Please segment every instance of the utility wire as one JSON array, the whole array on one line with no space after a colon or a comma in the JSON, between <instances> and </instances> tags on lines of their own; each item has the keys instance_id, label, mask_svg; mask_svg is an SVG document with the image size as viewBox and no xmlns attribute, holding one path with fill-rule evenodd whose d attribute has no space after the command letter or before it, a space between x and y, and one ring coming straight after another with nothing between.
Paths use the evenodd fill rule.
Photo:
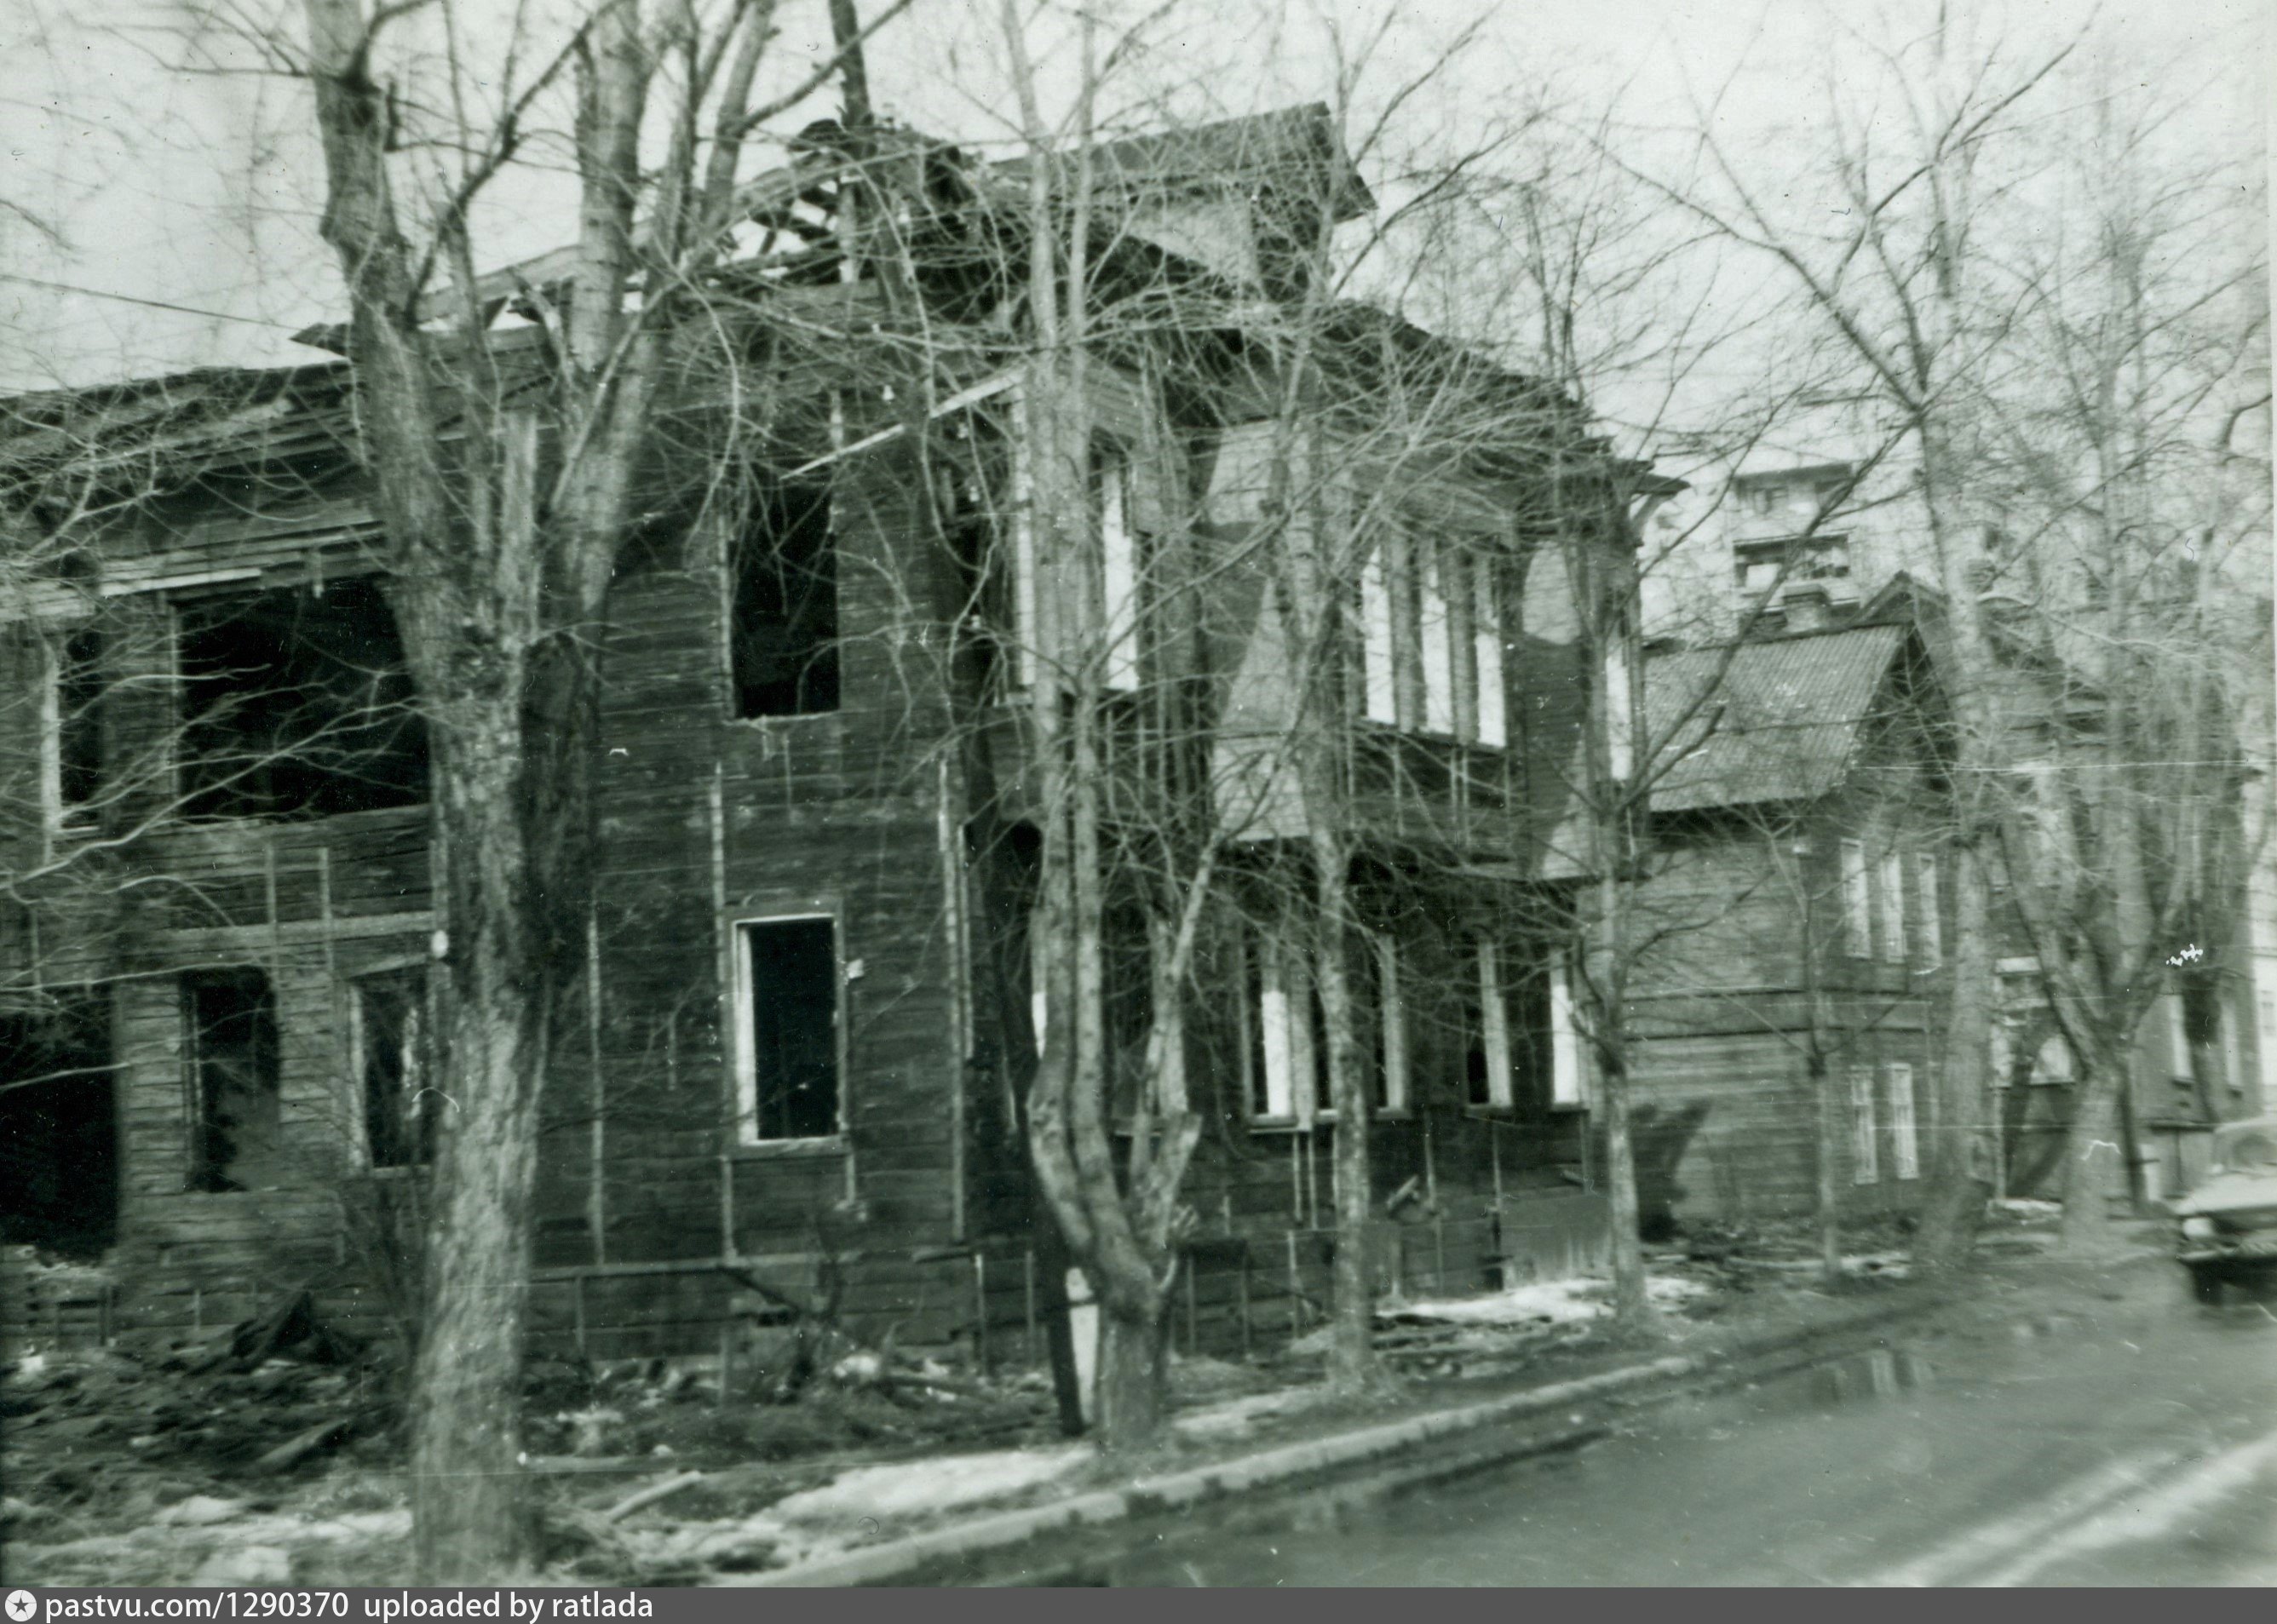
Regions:
<instances>
[{"instance_id":1,"label":"utility wire","mask_svg":"<svg viewBox=\"0 0 2277 1624\"><path fill-rule=\"evenodd\" d=\"M278 323L89 288L0 270L0 279L48 288L52 290L213 319L266 327L287 332L300 330L295 324Z\"/></svg>"}]
</instances>

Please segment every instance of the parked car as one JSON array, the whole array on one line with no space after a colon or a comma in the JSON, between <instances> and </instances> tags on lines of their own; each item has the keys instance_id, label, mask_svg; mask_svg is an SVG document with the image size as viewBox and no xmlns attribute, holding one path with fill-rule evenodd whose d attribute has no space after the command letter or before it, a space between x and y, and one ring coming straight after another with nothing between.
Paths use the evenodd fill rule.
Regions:
<instances>
[{"instance_id":1,"label":"parked car","mask_svg":"<svg viewBox=\"0 0 2277 1624\"><path fill-rule=\"evenodd\" d=\"M2277 1274L2277 1115L2224 1124L2213 1135L2208 1174L2174 1209L2182 1220L2179 1260L2189 1271L2195 1297L2203 1303L2219 1303L2224 1286Z\"/></svg>"}]
</instances>

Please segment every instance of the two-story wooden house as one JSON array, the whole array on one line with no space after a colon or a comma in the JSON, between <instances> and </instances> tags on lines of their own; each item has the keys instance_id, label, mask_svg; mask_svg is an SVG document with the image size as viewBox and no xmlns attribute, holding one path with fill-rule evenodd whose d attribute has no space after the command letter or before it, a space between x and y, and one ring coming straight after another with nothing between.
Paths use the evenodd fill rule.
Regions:
<instances>
[{"instance_id":1,"label":"two-story wooden house","mask_svg":"<svg viewBox=\"0 0 2277 1624\"><path fill-rule=\"evenodd\" d=\"M1085 370L1094 501L1081 583L1040 567L1024 505L1022 316L991 267L1019 263L1016 227L986 206L1002 175L929 147L918 158L928 230L962 247L911 284L851 269L828 220L774 219L804 246L743 267L736 372L666 403L703 457L655 469L648 517L613 587L583 1011L554 1047L533 1241L538 1332L599 1354L711 1348L744 1305L727 1265L917 1342L1036 1346L1040 1260L1017 1098L1034 1046L1025 913L1035 839L1024 693L1040 661L1096 660L1131 805L1238 807L1231 877L1193 997L1186 1082L1208 1126L1188 1188L1196 1217L1177 1335L1219 1347L1301 1324L1325 1298L1329 1165L1317 998L1283 927L1297 835L1284 777L1293 681L1267 552L1276 352L1296 288L1276 209L1316 201L1326 174L1341 215L1369 206L1318 108L1102 149L1102 300L1143 307ZM2 706L11 893L0 906L8 1081L71 1076L71 1104L41 1129L91 1180L115 1124L115 1260L127 1329L168 1338L231 1322L275 1289L310 1284L379 1310L450 1102L434 1085L430 965L449 941L426 802L426 704L404 679L341 365L202 374L11 402L0 445L14 525L0 634L21 702ZM1336 398L1304 418L1308 478L1350 566L1336 659L1361 937L1352 945L1379 1119L1373 1139L1390 1273L1419 1286L1466 1289L1502 1269L1573 1269L1602 1250L1603 1206L1587 1188L1586 1098L1539 950L1506 929L1527 891L1528 759L1554 757L1567 713L1524 704L1504 651L1529 550L1555 520L1544 453L1614 476L1568 403L1378 312L1337 307L1320 333ZM1409 374L1505 404L1498 430L1418 441ZM1110 1023L1126 1045L1146 1030L1144 932L1134 929L1111 953ZM717 432L729 398L763 402L756 432ZM806 176L782 191L809 210L829 186Z\"/></svg>"}]
</instances>

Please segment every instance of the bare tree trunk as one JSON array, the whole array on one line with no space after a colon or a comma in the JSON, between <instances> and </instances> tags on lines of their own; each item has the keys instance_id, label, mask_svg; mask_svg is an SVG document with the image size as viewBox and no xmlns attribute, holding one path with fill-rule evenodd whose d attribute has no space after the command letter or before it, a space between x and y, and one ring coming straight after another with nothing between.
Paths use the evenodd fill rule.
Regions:
<instances>
[{"instance_id":1,"label":"bare tree trunk","mask_svg":"<svg viewBox=\"0 0 2277 1624\"><path fill-rule=\"evenodd\" d=\"M2115 1243L2110 1213L2114 1167L2123 1167L2127 1152L2120 1142L2117 1092L2126 1077L2124 1059L2093 1042L2081 1059L2071 1123L2066 1140L2066 1157L2062 1184L2063 1213L2060 1233L2060 1250L2072 1256L2090 1257L2108 1252Z\"/></svg>"},{"instance_id":2,"label":"bare tree trunk","mask_svg":"<svg viewBox=\"0 0 2277 1624\"><path fill-rule=\"evenodd\" d=\"M1980 846L1965 841L1955 849L1952 993L1937 1077L1930 1173L1914 1255L1915 1265L1923 1273L1948 1272L1966 1264L1993 1188L1988 1180L1999 1153L1991 1112L1998 1107L1985 1072L1994 1013L1994 966L1989 897Z\"/></svg>"}]
</instances>

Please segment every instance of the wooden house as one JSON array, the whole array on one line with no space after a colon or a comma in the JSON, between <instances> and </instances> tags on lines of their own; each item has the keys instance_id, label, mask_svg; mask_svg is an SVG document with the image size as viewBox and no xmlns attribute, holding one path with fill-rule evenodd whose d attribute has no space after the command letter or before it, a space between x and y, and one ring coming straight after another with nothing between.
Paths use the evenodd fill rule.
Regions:
<instances>
[{"instance_id":1,"label":"wooden house","mask_svg":"<svg viewBox=\"0 0 2277 1624\"><path fill-rule=\"evenodd\" d=\"M1933 1083L1949 988L1946 941L1949 890L1942 854L1951 830L1942 697L1921 634L1905 619L1832 621L1820 586L1792 586L1779 629L1736 645L1657 649L1648 654L1643 714L1647 738L1669 740L1650 763L1650 872L1636 894L1636 933L1646 943L1632 980L1633 1081L1641 1207L1649 1229L1693 1218L1732 1222L1815 1210L1822 1157L1830 1162L1843 1211L1856 1216L1905 1210L1915 1200L1933 1132Z\"/></svg>"},{"instance_id":2,"label":"wooden house","mask_svg":"<svg viewBox=\"0 0 2277 1624\"><path fill-rule=\"evenodd\" d=\"M1245 808L1192 1026L1187 1083L1208 1126L1187 1189L1197 1217L1175 1332L1183 1347L1228 1347L1304 1325L1326 1301L1332 1116L1321 1091L1317 999L1284 930L1300 832L1274 740L1289 726L1292 669L1258 530L1270 501L1276 326L1298 287L1277 208L1368 206L1319 108L1101 148L1095 165L1120 213L1101 300L1206 288L1192 318L1129 324L1085 370L1094 503L1085 586L1039 567L1024 505L1023 341L995 274L1008 229L985 205L1003 175L933 147L914 153L929 230L963 249L911 287L849 269L828 218L804 226L805 248L742 269L756 312L735 357L769 404L758 428L720 453L723 383L699 374L670 402L702 466L661 467L613 590L583 1010L556 1043L532 1240L538 1335L598 1355L712 1349L752 1305L752 1279L909 1341L1031 1356L1053 1281L1018 1127L1018 1094L1035 1051L1025 919L1034 839L1022 696L1038 660L1094 660L1124 779ZM232 1322L277 1289L311 1285L380 1313L402 1309L400 1243L451 1104L432 1084L432 965L450 943L427 807L426 703L402 673L342 365L202 374L9 402L0 457L16 497L0 637L17 702L0 708L13 894L0 905L1 1059L16 1077L72 1075L74 1104L41 1130L90 1177L115 1132L110 1233L127 1332L175 1339ZM1363 931L1352 946L1379 1116L1373 1137L1387 1286L1434 1292L1587 1266L1603 1250L1604 1203L1590 1188L1585 1095L1542 950L1507 924L1528 908L1529 760L1555 756L1566 711L1527 705L1504 650L1529 551L1562 520L1542 469L1554 452L1569 490L1622 477L1561 398L1379 312L1337 307L1322 335L1335 406L1306 418L1304 453L1324 527L1353 561L1336 664L1352 737L1344 770ZM1412 374L1480 406L1463 433L1419 442L1379 422ZM1145 934L1134 928L1111 954L1110 1022L1126 1045L1145 1031ZM910 366L914 295L934 360Z\"/></svg>"}]
</instances>

